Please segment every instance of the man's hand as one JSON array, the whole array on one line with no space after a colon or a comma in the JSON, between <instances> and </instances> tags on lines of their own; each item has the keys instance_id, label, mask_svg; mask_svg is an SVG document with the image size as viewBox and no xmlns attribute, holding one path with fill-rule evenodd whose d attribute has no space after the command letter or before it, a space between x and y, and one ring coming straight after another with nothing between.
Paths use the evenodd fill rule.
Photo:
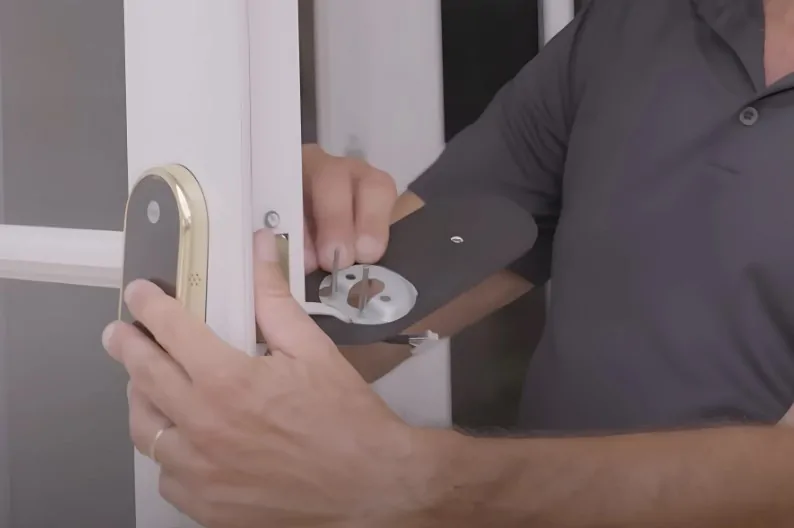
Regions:
<instances>
[{"instance_id":1,"label":"man's hand","mask_svg":"<svg viewBox=\"0 0 794 528\"><path fill-rule=\"evenodd\" d=\"M333 268L334 252L339 251L339 266L343 268L357 263L375 263L383 256L388 242L392 211L397 200L397 188L392 177L361 160L331 156L323 151L316 145L305 145L303 149L303 172L306 234L305 239L306 272L311 272L319 267L329 271Z\"/></svg>"},{"instance_id":2,"label":"man's hand","mask_svg":"<svg viewBox=\"0 0 794 528\"><path fill-rule=\"evenodd\" d=\"M273 355L268 357L250 357L221 341L202 322L189 316L178 303L148 281L133 282L124 294L131 313L153 334L160 347L131 325L115 322L102 335L109 354L124 365L130 375L130 429L136 448L161 464L160 490L165 500L207 527L240 528L307 526L410 526L427 495L424 474L431 470L432 462L423 452L422 434L401 421L365 383L291 296L278 265L273 235L264 230L255 236L256 313L258 323Z\"/></svg>"}]
</instances>

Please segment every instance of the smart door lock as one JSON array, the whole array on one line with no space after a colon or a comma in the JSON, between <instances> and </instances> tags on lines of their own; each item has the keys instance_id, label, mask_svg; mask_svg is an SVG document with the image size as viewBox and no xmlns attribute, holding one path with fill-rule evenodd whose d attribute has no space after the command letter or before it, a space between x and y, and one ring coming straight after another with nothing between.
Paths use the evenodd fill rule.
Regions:
<instances>
[{"instance_id":1,"label":"smart door lock","mask_svg":"<svg viewBox=\"0 0 794 528\"><path fill-rule=\"evenodd\" d=\"M196 317L205 320L206 314L209 224L206 202L200 186L194 175L184 167L177 165L149 169L141 176L132 189L126 207L124 227L124 251L122 293L128 284L137 279L146 279L158 285L169 295L177 299ZM119 319L131 323L136 323L120 297L119 310Z\"/></svg>"}]
</instances>

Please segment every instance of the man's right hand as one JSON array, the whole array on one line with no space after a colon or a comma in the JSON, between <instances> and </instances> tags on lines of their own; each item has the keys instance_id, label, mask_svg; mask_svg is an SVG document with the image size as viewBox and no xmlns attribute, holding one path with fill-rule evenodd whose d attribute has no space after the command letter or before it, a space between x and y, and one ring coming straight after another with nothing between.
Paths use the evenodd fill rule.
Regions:
<instances>
[{"instance_id":1,"label":"man's right hand","mask_svg":"<svg viewBox=\"0 0 794 528\"><path fill-rule=\"evenodd\" d=\"M307 274L320 268L330 271L333 265L335 251L339 252L338 267L343 268L358 263L375 263L382 257L387 247L392 214L398 196L395 181L390 175L371 166L363 160L333 156L323 151L318 145L303 145L303 166L305 233L305 265Z\"/></svg>"}]
</instances>

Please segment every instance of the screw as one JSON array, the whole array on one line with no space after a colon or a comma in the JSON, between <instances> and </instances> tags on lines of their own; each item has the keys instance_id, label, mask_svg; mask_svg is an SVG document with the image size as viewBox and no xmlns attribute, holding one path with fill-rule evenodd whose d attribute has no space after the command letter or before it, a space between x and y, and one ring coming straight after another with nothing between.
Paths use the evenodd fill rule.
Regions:
<instances>
[{"instance_id":1,"label":"screw","mask_svg":"<svg viewBox=\"0 0 794 528\"><path fill-rule=\"evenodd\" d=\"M458 236L452 236L450 240L455 244L460 244L464 242L464 240L462 237Z\"/></svg>"},{"instance_id":2,"label":"screw","mask_svg":"<svg viewBox=\"0 0 794 528\"><path fill-rule=\"evenodd\" d=\"M264 217L264 222L265 226L272 229L277 227L280 223L280 215L276 211L272 210L266 213Z\"/></svg>"}]
</instances>

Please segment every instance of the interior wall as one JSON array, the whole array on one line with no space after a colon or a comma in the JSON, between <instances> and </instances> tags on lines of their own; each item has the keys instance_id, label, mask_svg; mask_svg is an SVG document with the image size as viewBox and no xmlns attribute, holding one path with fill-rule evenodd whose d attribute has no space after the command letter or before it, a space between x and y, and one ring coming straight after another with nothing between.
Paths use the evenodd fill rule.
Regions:
<instances>
[{"instance_id":1,"label":"interior wall","mask_svg":"<svg viewBox=\"0 0 794 528\"><path fill-rule=\"evenodd\" d=\"M54 284L2 281L6 326L2 341L3 387L7 396L6 435L9 466L0 472L10 482L11 510L0 518L0 526L12 528L70 527L91 528L135 528L132 453L127 429L126 374L105 355L100 344L100 331L115 315L118 294L114 291ZM97 229L121 230L127 189L123 18L123 0L3 0L0 4L0 115L2 119L2 162L4 215L6 223Z\"/></svg>"}]
</instances>

